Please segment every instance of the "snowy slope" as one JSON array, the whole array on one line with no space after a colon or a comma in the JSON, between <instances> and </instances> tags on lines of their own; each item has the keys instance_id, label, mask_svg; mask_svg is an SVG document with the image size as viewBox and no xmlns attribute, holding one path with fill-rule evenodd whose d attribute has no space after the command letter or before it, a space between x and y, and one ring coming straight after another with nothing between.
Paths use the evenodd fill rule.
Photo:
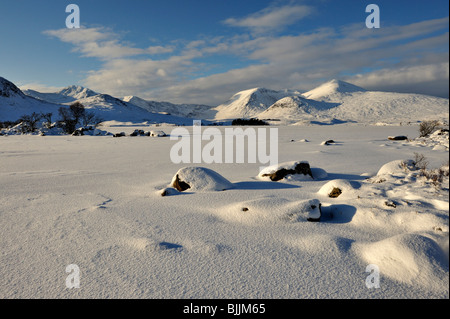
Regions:
<instances>
[{"instance_id":1,"label":"snowy slope","mask_svg":"<svg viewBox=\"0 0 450 319\"><path fill-rule=\"evenodd\" d=\"M18 119L23 115L30 114L34 112L39 113L52 113L56 114L60 105L55 104L40 100L27 96L15 85L11 82L1 77L0 78L0 121L14 121Z\"/></svg>"},{"instance_id":2,"label":"snowy slope","mask_svg":"<svg viewBox=\"0 0 450 319\"><path fill-rule=\"evenodd\" d=\"M386 92L369 92L355 92L335 100L331 99L327 101L341 104L337 107L332 109L327 113L331 117L338 118L342 120L351 120L364 123L374 123L378 122L387 123L400 123L415 122L427 120L439 120L448 122L449 112L449 100L442 98L417 94L394 93Z\"/></svg>"},{"instance_id":3,"label":"snowy slope","mask_svg":"<svg viewBox=\"0 0 450 319\"><path fill-rule=\"evenodd\" d=\"M123 101L133 104L148 111L156 113L169 114L177 116L184 117L199 119L213 119L215 115L216 111L212 110L211 106L204 105L190 104L174 104L169 102L165 102L151 101L145 100L136 96L128 96L123 98Z\"/></svg>"},{"instance_id":4,"label":"snowy slope","mask_svg":"<svg viewBox=\"0 0 450 319\"><path fill-rule=\"evenodd\" d=\"M216 119L224 119L247 118L255 117L260 113L264 111L277 101L285 97L290 96L295 94L295 92L289 91L276 91L263 88L256 88L243 91L237 93L230 99L226 103L222 104L214 109L217 110Z\"/></svg>"},{"instance_id":5,"label":"snowy slope","mask_svg":"<svg viewBox=\"0 0 450 319\"><path fill-rule=\"evenodd\" d=\"M326 121L328 118L326 112L340 104L334 103L321 102L307 99L301 96L290 96L279 100L276 102L265 111L259 114L257 118L264 120L269 120L273 119L280 120L280 123L290 124L295 123L301 120L305 121L322 120Z\"/></svg>"},{"instance_id":6,"label":"snowy slope","mask_svg":"<svg viewBox=\"0 0 450 319\"><path fill-rule=\"evenodd\" d=\"M357 92L365 92L366 90L360 87L354 85L350 83L335 79L325 83L314 89L302 94L306 98L316 100L332 100L338 97L349 94Z\"/></svg>"}]
</instances>

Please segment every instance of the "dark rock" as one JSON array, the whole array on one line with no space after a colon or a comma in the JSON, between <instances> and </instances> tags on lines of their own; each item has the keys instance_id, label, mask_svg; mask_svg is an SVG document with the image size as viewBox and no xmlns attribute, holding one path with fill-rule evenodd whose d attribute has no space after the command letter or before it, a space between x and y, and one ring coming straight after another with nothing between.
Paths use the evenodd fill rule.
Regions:
<instances>
[{"instance_id":1,"label":"dark rock","mask_svg":"<svg viewBox=\"0 0 450 319\"><path fill-rule=\"evenodd\" d=\"M396 203L395 203L392 201L386 201L385 204L386 206L395 208L397 207Z\"/></svg>"},{"instance_id":2,"label":"dark rock","mask_svg":"<svg viewBox=\"0 0 450 319\"><path fill-rule=\"evenodd\" d=\"M335 144L335 141L333 140L329 140L325 141L321 144L324 145L328 145Z\"/></svg>"},{"instance_id":3,"label":"dark rock","mask_svg":"<svg viewBox=\"0 0 450 319\"><path fill-rule=\"evenodd\" d=\"M397 141L406 140L409 138L406 136L391 136L387 138L390 140Z\"/></svg>"},{"instance_id":4,"label":"dark rock","mask_svg":"<svg viewBox=\"0 0 450 319\"><path fill-rule=\"evenodd\" d=\"M77 129L79 130L75 130L72 134L72 136L84 136L84 131L81 129Z\"/></svg>"},{"instance_id":5,"label":"dark rock","mask_svg":"<svg viewBox=\"0 0 450 319\"><path fill-rule=\"evenodd\" d=\"M331 198L335 198L339 197L342 193L342 190L336 187L335 186L328 196Z\"/></svg>"},{"instance_id":6,"label":"dark rock","mask_svg":"<svg viewBox=\"0 0 450 319\"><path fill-rule=\"evenodd\" d=\"M144 136L145 134L146 133L142 130L140 130L136 129L135 131L130 134L130 136L134 136L132 137L139 136Z\"/></svg>"},{"instance_id":7,"label":"dark rock","mask_svg":"<svg viewBox=\"0 0 450 319\"><path fill-rule=\"evenodd\" d=\"M185 191L191 188L190 185L183 181L182 182L179 178L179 175L176 175L176 177L174 181L172 186L176 189L181 192Z\"/></svg>"},{"instance_id":8,"label":"dark rock","mask_svg":"<svg viewBox=\"0 0 450 319\"><path fill-rule=\"evenodd\" d=\"M313 178L312 172L309 163L305 162L300 162L302 163L297 164L295 168L293 169L287 169L283 168L271 174L267 174L261 175L264 177L269 177L273 181L279 181L289 175L301 174L310 176Z\"/></svg>"},{"instance_id":9,"label":"dark rock","mask_svg":"<svg viewBox=\"0 0 450 319\"><path fill-rule=\"evenodd\" d=\"M112 136L114 137L123 137L127 135L123 132L119 133L117 133Z\"/></svg>"}]
</instances>

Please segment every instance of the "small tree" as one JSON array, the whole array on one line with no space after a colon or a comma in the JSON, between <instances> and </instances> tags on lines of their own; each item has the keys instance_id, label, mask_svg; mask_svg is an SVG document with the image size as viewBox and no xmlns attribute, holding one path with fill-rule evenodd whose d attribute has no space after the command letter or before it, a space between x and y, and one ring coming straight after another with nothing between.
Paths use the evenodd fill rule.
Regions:
<instances>
[{"instance_id":1,"label":"small tree","mask_svg":"<svg viewBox=\"0 0 450 319\"><path fill-rule=\"evenodd\" d=\"M41 113L41 118L45 120L44 124L46 128L51 128L52 124L52 118L53 114L51 113Z\"/></svg>"},{"instance_id":2,"label":"small tree","mask_svg":"<svg viewBox=\"0 0 450 319\"><path fill-rule=\"evenodd\" d=\"M429 163L425 156L425 155L414 152L414 163L415 167L419 169L423 172L424 172L427 170Z\"/></svg>"},{"instance_id":3,"label":"small tree","mask_svg":"<svg viewBox=\"0 0 450 319\"><path fill-rule=\"evenodd\" d=\"M78 124L85 114L86 113L85 108L80 102L76 102L72 104L71 104L69 108L73 118Z\"/></svg>"},{"instance_id":4,"label":"small tree","mask_svg":"<svg viewBox=\"0 0 450 319\"><path fill-rule=\"evenodd\" d=\"M431 121L425 121L421 123L419 128L420 136L421 137L426 137L432 133L438 128L440 124L439 121L433 120Z\"/></svg>"},{"instance_id":5,"label":"small tree","mask_svg":"<svg viewBox=\"0 0 450 319\"><path fill-rule=\"evenodd\" d=\"M72 117L72 113L70 109L62 107L58 108L58 112L61 118L60 122L61 126L67 134L72 134L76 129L76 125L78 121L77 121Z\"/></svg>"},{"instance_id":6,"label":"small tree","mask_svg":"<svg viewBox=\"0 0 450 319\"><path fill-rule=\"evenodd\" d=\"M22 125L22 129L21 127L22 133L32 133L36 131L37 129L37 124L40 120L41 119L41 115L34 112L30 115L24 115L21 117Z\"/></svg>"},{"instance_id":7,"label":"small tree","mask_svg":"<svg viewBox=\"0 0 450 319\"><path fill-rule=\"evenodd\" d=\"M86 111L81 118L83 126L87 126L92 125L96 126L102 122L103 122L103 120L95 115L95 113Z\"/></svg>"}]
</instances>

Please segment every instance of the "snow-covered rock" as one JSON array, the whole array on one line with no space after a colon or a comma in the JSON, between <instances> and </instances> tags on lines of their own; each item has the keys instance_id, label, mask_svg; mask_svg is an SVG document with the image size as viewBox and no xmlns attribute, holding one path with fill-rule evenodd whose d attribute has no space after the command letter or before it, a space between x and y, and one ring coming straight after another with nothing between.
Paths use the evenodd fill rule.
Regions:
<instances>
[{"instance_id":1,"label":"snow-covered rock","mask_svg":"<svg viewBox=\"0 0 450 319\"><path fill-rule=\"evenodd\" d=\"M164 137L169 136L163 131L150 131L150 136L153 137Z\"/></svg>"},{"instance_id":2,"label":"snow-covered rock","mask_svg":"<svg viewBox=\"0 0 450 319\"><path fill-rule=\"evenodd\" d=\"M281 180L294 181L310 181L314 179L319 180L327 177L327 172L321 168L317 168L311 167L308 161L292 161L270 166L263 168L258 175L258 179L265 181L277 181Z\"/></svg>"},{"instance_id":3,"label":"snow-covered rock","mask_svg":"<svg viewBox=\"0 0 450 319\"><path fill-rule=\"evenodd\" d=\"M335 179L337 180L332 180L323 185L319 191L318 194L328 197L341 198L348 198L355 194L355 189L359 189L359 183L342 179Z\"/></svg>"},{"instance_id":4,"label":"snow-covered rock","mask_svg":"<svg viewBox=\"0 0 450 319\"><path fill-rule=\"evenodd\" d=\"M184 190L195 191L222 191L234 188L233 184L225 178L216 172L210 169L201 167L186 167L179 170L172 179L171 186L180 191L186 191Z\"/></svg>"},{"instance_id":5,"label":"snow-covered rock","mask_svg":"<svg viewBox=\"0 0 450 319\"><path fill-rule=\"evenodd\" d=\"M412 171L416 170L415 162L413 160L409 159L407 160L398 160L392 161L383 165L379 170L376 176L393 175L399 174L404 175L408 173L408 171Z\"/></svg>"}]
</instances>

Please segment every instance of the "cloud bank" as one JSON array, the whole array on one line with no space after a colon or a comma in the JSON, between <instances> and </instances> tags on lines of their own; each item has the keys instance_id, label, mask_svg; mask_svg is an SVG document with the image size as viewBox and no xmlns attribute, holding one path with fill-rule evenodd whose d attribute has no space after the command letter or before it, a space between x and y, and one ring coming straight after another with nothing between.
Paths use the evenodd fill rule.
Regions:
<instances>
[{"instance_id":1,"label":"cloud bank","mask_svg":"<svg viewBox=\"0 0 450 319\"><path fill-rule=\"evenodd\" d=\"M166 46L153 46L138 48L122 39L120 35L110 29L99 27L94 28L49 30L44 33L72 45L74 51L85 57L97 58L102 66L88 73L82 84L92 89L116 96L135 95L148 99L169 101L177 103L195 103L218 105L238 91L255 87L266 87L274 89L294 89L306 91L332 78L340 78L371 90L377 90L420 93L448 97L449 72L448 35L449 18L428 20L406 25L388 26L373 31L360 24L344 25L339 29L323 28L303 33L287 35L278 31L312 14L314 9L308 6L292 6L270 7L245 17L227 19L223 23L245 31L234 35L211 37L202 37L193 41L175 41ZM219 57L225 55L246 62L243 66L214 72L215 64L220 63ZM212 62L217 56L217 63Z\"/></svg>"}]
</instances>

